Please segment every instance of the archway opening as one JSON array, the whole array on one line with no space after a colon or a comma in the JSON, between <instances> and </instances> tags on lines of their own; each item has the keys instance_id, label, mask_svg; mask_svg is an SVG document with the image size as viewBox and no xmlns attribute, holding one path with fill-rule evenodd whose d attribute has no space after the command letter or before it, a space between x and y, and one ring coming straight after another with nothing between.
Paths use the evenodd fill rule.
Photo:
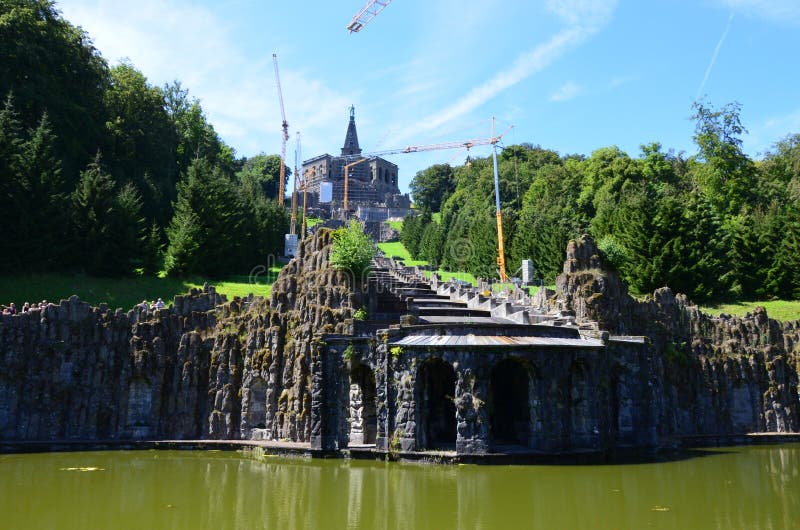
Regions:
<instances>
[{"instance_id":1,"label":"archway opening","mask_svg":"<svg viewBox=\"0 0 800 530\"><path fill-rule=\"evenodd\" d=\"M359 365L351 370L350 375L349 414L350 423L349 440L349 445L370 445L375 444L377 431L377 413L376 409L377 399L375 376L373 372L368 366Z\"/></svg>"},{"instance_id":2,"label":"archway opening","mask_svg":"<svg viewBox=\"0 0 800 530\"><path fill-rule=\"evenodd\" d=\"M531 408L530 403L530 379L528 370L522 362L512 359L505 359L497 364L492 370L491 381L491 393L492 397L490 415L492 441L494 445L521 445L527 447L530 443Z\"/></svg>"},{"instance_id":3,"label":"archway opening","mask_svg":"<svg viewBox=\"0 0 800 530\"><path fill-rule=\"evenodd\" d=\"M417 405L419 409L419 444L421 449L442 449L451 450L455 448L456 438L456 410L454 400L455 395L456 375L453 366L439 359L426 362L420 369L418 377L420 393Z\"/></svg>"}]
</instances>

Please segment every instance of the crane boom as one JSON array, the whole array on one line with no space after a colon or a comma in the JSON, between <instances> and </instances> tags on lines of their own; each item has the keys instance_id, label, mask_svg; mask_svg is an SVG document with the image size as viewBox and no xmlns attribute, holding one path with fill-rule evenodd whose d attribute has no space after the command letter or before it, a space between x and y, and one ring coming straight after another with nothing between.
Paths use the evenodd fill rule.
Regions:
<instances>
[{"instance_id":1,"label":"crane boom","mask_svg":"<svg viewBox=\"0 0 800 530\"><path fill-rule=\"evenodd\" d=\"M345 155L344 158L350 159L369 158L389 155L452 149L457 149L464 148L469 149L476 146L489 145L496 145L500 140L513 126L513 125L504 130L501 134L487 138L480 138L458 141L434 144L420 145L411 145L401 148L369 152L358 155Z\"/></svg>"},{"instance_id":2,"label":"crane boom","mask_svg":"<svg viewBox=\"0 0 800 530\"><path fill-rule=\"evenodd\" d=\"M276 53L273 53L273 61L276 83L280 106L282 121L282 138L281 161L279 180L279 191L277 200L279 204L283 204L285 192L285 173L286 145L289 138L288 131L288 124L286 120L284 105L278 67L277 57Z\"/></svg>"},{"instance_id":3,"label":"crane boom","mask_svg":"<svg viewBox=\"0 0 800 530\"><path fill-rule=\"evenodd\" d=\"M353 18L347 26L347 28L351 34L359 31L376 16L391 3L392 0L369 0L366 4Z\"/></svg>"}]
</instances>

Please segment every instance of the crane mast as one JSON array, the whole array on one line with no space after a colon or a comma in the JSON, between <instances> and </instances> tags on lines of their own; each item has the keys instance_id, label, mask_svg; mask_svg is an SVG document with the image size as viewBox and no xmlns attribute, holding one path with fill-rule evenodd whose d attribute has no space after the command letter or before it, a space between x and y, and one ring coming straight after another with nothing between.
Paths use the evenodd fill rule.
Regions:
<instances>
[{"instance_id":1,"label":"crane mast","mask_svg":"<svg viewBox=\"0 0 800 530\"><path fill-rule=\"evenodd\" d=\"M491 137L487 138L479 138L461 141L423 145L416 146L412 145L401 148L370 152L359 155L344 156L346 160L355 160L344 165L344 195L343 199L344 215L348 215L349 204L348 200L349 182L349 172L350 168L376 157L388 155L462 148L470 149L472 147L484 145L491 145L493 162L497 228L498 238L498 252L497 261L501 281L506 282L508 278L505 261L501 207L499 191L499 177L496 151L498 142L514 125L509 126L500 135L495 135L495 120L493 116L492 121Z\"/></svg>"},{"instance_id":2,"label":"crane mast","mask_svg":"<svg viewBox=\"0 0 800 530\"><path fill-rule=\"evenodd\" d=\"M273 52L273 61L276 83L280 106L282 121L282 137L281 160L279 182L279 191L277 200L279 204L283 204L285 191L285 175L286 167L285 163L286 157L286 145L289 138L288 129L288 125L286 118L278 67L277 55Z\"/></svg>"},{"instance_id":3,"label":"crane mast","mask_svg":"<svg viewBox=\"0 0 800 530\"><path fill-rule=\"evenodd\" d=\"M374 18L384 9L390 4L392 0L369 0L363 8L352 18L351 22L347 25L347 29L351 34L359 31Z\"/></svg>"},{"instance_id":4,"label":"crane mast","mask_svg":"<svg viewBox=\"0 0 800 530\"><path fill-rule=\"evenodd\" d=\"M503 238L502 215L499 188L499 176L496 150L499 137L494 137L494 130L495 120L492 116L492 136L491 140L493 165L494 180L496 207L496 215L498 242L498 251L497 262L499 269L500 280L507 283L508 279L505 263L504 243Z\"/></svg>"},{"instance_id":5,"label":"crane mast","mask_svg":"<svg viewBox=\"0 0 800 530\"><path fill-rule=\"evenodd\" d=\"M296 134L296 145L295 156L294 177L293 181L294 185L291 204L291 215L290 234L296 234L296 224L298 195L298 178L299 172L298 167L300 164L301 154L300 133L299 130Z\"/></svg>"}]
</instances>

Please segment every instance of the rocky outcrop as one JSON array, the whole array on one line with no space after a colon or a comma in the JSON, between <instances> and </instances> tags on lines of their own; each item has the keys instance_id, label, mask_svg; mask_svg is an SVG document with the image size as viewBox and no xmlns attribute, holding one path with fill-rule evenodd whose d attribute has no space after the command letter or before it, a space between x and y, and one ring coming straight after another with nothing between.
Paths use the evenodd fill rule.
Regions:
<instances>
[{"instance_id":1,"label":"rocky outcrop","mask_svg":"<svg viewBox=\"0 0 800 530\"><path fill-rule=\"evenodd\" d=\"M743 317L720 316L713 317L702 312L683 295L676 295L668 288L661 288L641 302L631 297L616 272L603 263L598 250L591 238L585 236L569 243L563 272L556 280L557 291L540 294L538 304L551 310L572 312L579 323L597 322L599 328L618 335L639 335L647 338L649 362L640 357L618 356L615 371L630 380L634 373L638 384L657 388L652 397L641 394L627 400L630 404L650 399L657 401L651 412L662 435L752 432L797 432L800 428L800 402L798 398L798 372L800 368L800 321L780 322L768 318L766 310L759 308ZM623 410L623 417L632 415Z\"/></svg>"},{"instance_id":2,"label":"rocky outcrop","mask_svg":"<svg viewBox=\"0 0 800 530\"><path fill-rule=\"evenodd\" d=\"M202 431L198 418L207 407L205 401L210 336L215 324L214 306L223 301L211 287L175 298L174 308L154 312L109 310L105 307L94 308L74 297L43 309L13 316L3 316L0 330L0 439L49 439L70 438L87 439L156 436L182 438L199 436Z\"/></svg>"},{"instance_id":3,"label":"rocky outcrop","mask_svg":"<svg viewBox=\"0 0 800 530\"><path fill-rule=\"evenodd\" d=\"M321 228L313 236L300 243L297 257L284 267L274 285L269 303L263 300L254 301L245 313L231 320L234 330L222 330L222 334L239 334L217 344L214 351L224 359L236 359L240 367L241 387L241 406L232 398L227 398L233 405L225 410L215 409L214 413L223 414L226 426L238 425L237 431L227 426L223 437L241 436L278 440L309 441L311 429L311 351L314 335L320 333L340 334L352 332L352 313L363 305L363 295L346 273L333 269L328 262L332 241L332 232ZM216 390L223 393L215 402L225 404L227 393L223 387ZM213 429L213 436L222 435L222 431ZM236 416L241 409L241 417Z\"/></svg>"},{"instance_id":4,"label":"rocky outcrop","mask_svg":"<svg viewBox=\"0 0 800 530\"><path fill-rule=\"evenodd\" d=\"M497 439L525 443L528 449L549 452L667 444L676 436L800 431L798 376L800 368L800 322L777 322L760 309L742 318L705 315L685 298L664 287L642 302L631 297L615 271L605 266L593 242L586 237L570 243L556 292L541 292L535 305L576 319L580 328L565 326L570 317L533 325L491 322L482 327L466 322L412 327L412 317L399 318L409 307L396 292L417 296L421 279L381 292L395 276L380 270L364 285L328 264L334 235L324 227L299 244L297 256L282 269L269 297L226 300L209 287L176 298L170 308L153 312L95 309L75 298L21 315L0 317L0 440L169 438L258 439L310 442L314 448L341 449L351 443L374 442L388 451L418 450L439 437L462 453L484 453ZM355 310L365 308L373 321L354 323ZM514 433L490 430L505 421L516 426Z\"/></svg>"},{"instance_id":5,"label":"rocky outcrop","mask_svg":"<svg viewBox=\"0 0 800 530\"><path fill-rule=\"evenodd\" d=\"M274 285L270 301L253 297L228 302L210 286L175 298L171 307L153 312L137 310L112 312L107 307L93 308L76 297L25 314L1 317L0 333L0 439L17 440L137 438L205 438L228 439L251 436L256 429L267 439L305 441L309 438L311 391L310 352L313 333L345 333L352 328L352 310L362 306L361 293L352 289L352 279L327 265L333 233L323 228L300 244L297 258L284 267Z\"/></svg>"}]
</instances>

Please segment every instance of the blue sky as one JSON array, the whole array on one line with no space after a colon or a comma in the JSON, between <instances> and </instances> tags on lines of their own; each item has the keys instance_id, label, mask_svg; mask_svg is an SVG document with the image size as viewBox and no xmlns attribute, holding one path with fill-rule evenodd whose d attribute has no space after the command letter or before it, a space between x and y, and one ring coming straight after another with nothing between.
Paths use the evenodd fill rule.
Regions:
<instances>
[{"instance_id":1,"label":"blue sky","mask_svg":"<svg viewBox=\"0 0 800 530\"><path fill-rule=\"evenodd\" d=\"M564 153L589 154L601 146L616 145L635 157L640 144L659 141L666 147L693 154L691 104L698 95L717 107L736 100L743 105L742 120L750 132L745 138L745 150L756 157L788 134L800 131L800 0L436 0L395 0L359 33L349 34L344 27L367 0L287 2L244 0L61 0L56 3L67 19L88 31L97 47L112 64L127 57L156 85L178 79L199 99L222 138L244 156L280 151L280 118L271 57L277 52L291 138L286 158L293 163L295 132L301 131L303 159L325 152L337 153L344 139L350 103L355 105L360 144L366 151L488 137L491 115L496 116L501 130L513 124L503 143L529 142ZM400 186L405 189L415 173L434 163L463 164L464 150L390 156L400 166ZM474 149L474 156L489 154L486 147Z\"/></svg>"}]
</instances>

